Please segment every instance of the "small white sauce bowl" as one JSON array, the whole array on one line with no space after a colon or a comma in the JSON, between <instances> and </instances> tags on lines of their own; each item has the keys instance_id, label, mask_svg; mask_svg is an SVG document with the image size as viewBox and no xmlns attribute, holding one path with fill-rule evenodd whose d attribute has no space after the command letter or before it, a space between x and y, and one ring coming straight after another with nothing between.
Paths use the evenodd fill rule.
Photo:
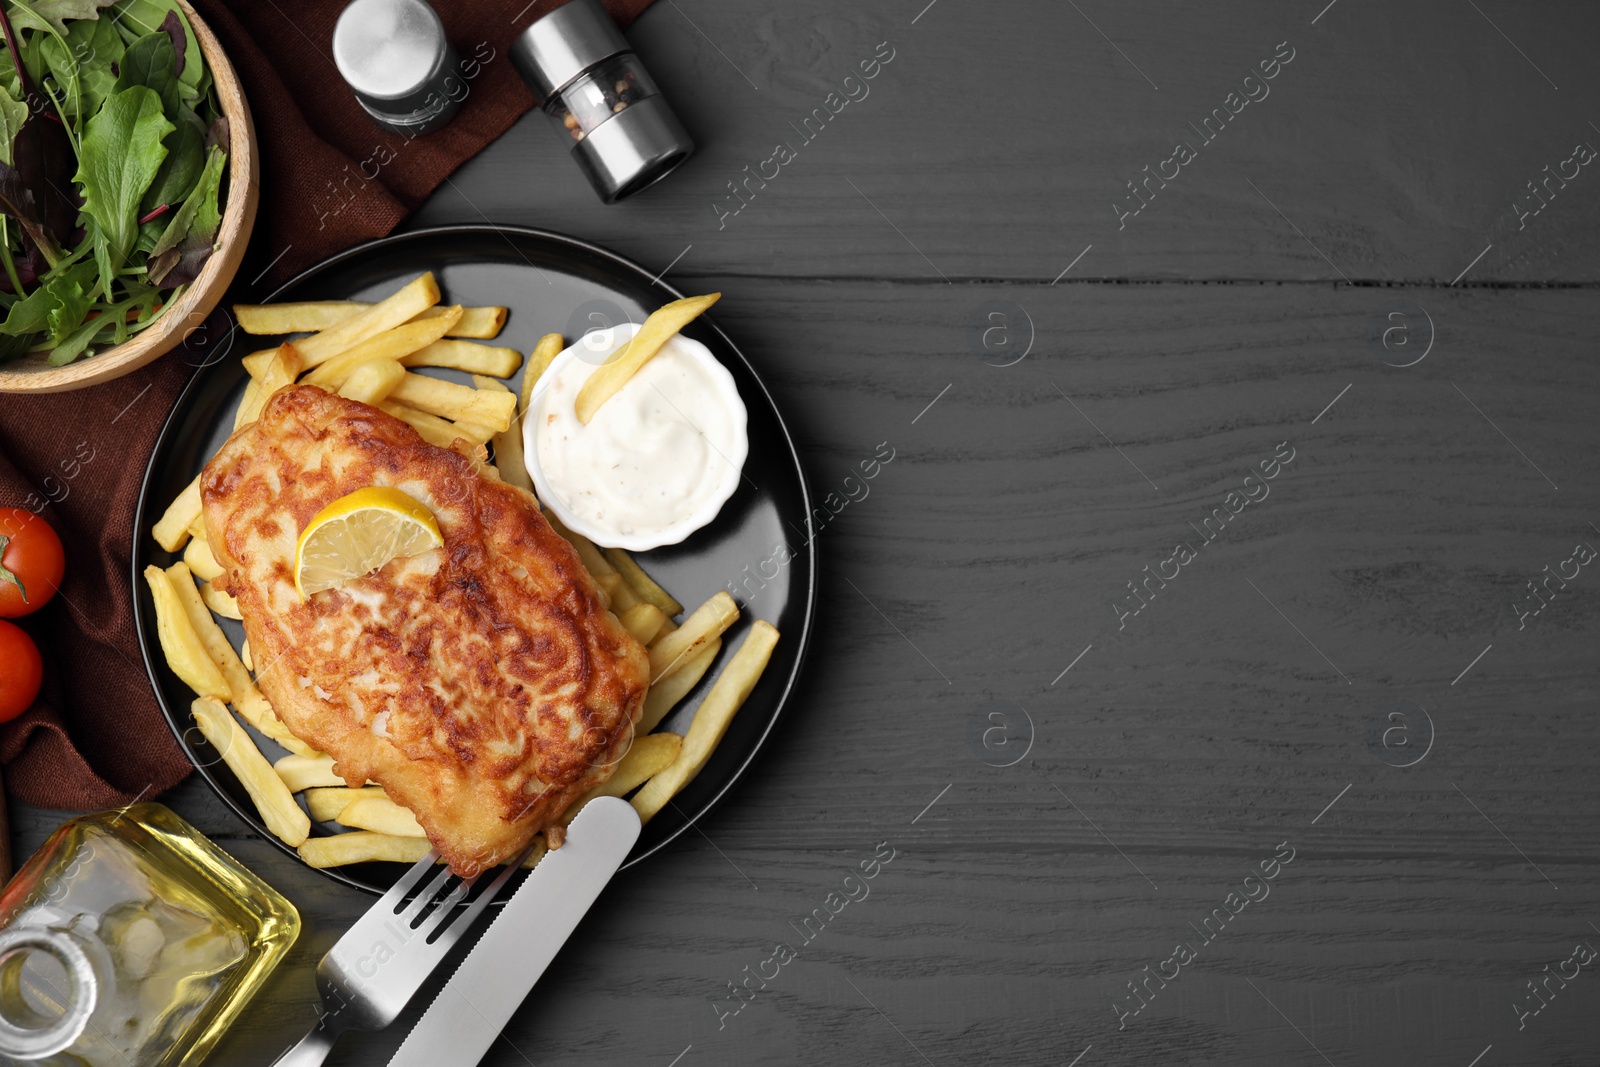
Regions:
<instances>
[{"instance_id":1,"label":"small white sauce bowl","mask_svg":"<svg viewBox=\"0 0 1600 1067\"><path fill-rule=\"evenodd\" d=\"M637 332L639 325L625 322L616 327L591 332L557 355L536 386L523 419L524 459L541 504L550 509L567 527L602 546L640 552L677 543L712 522L737 489L748 452L747 412L732 375L702 343L679 335L670 342L696 362L716 384L718 402L728 410L738 429L736 448L720 450L722 474L714 490L698 507L657 532L627 535L573 512L559 486L553 484L539 460L538 432L551 402L549 386L569 364L579 359L598 367ZM635 385L631 380L622 391Z\"/></svg>"}]
</instances>

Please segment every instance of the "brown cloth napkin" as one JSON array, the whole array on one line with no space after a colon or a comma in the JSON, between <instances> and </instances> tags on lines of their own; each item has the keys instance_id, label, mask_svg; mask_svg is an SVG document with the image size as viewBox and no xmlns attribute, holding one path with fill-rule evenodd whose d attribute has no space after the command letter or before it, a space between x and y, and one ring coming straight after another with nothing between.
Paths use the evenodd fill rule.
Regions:
<instances>
[{"instance_id":1,"label":"brown cloth napkin","mask_svg":"<svg viewBox=\"0 0 1600 1067\"><path fill-rule=\"evenodd\" d=\"M58 531L66 547L66 577L53 602L20 622L38 642L46 662L45 685L33 709L0 728L0 758L10 795L29 804L62 809L104 808L159 794L185 778L192 768L163 721L148 681L135 636L130 568L133 516L142 475L160 428L199 357L180 348L132 375L70 394L0 397L0 505L34 509ZM355 101L331 60L331 36L343 3L293 0L227 5L217 0L195 0L195 6L228 53L249 100L262 156L261 200L251 250L230 300L257 298L248 279L277 283L342 249L389 233L460 165L504 133L532 104L507 52L515 34L561 1L435 3L465 67L459 73L469 92L451 125L415 140L381 131ZM630 22L651 0L605 0L620 26ZM565 150L552 136L550 152Z\"/></svg>"}]
</instances>

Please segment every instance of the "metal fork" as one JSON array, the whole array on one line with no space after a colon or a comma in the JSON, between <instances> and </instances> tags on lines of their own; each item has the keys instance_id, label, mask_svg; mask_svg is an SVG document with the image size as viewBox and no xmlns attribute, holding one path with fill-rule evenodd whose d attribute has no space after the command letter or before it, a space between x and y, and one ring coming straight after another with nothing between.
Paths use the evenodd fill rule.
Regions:
<instances>
[{"instance_id":1,"label":"metal fork","mask_svg":"<svg viewBox=\"0 0 1600 1067\"><path fill-rule=\"evenodd\" d=\"M471 891L478 878L461 880L424 916L423 912L452 878L449 868L442 869L409 902L405 899L433 871L439 855L431 850L343 935L317 966L317 983L323 1009L319 1020L303 1038L274 1061L273 1067L319 1067L345 1030L375 1031L383 1029L395 1019L445 955L521 865L521 858L503 868L494 881L458 914L456 907Z\"/></svg>"}]
</instances>

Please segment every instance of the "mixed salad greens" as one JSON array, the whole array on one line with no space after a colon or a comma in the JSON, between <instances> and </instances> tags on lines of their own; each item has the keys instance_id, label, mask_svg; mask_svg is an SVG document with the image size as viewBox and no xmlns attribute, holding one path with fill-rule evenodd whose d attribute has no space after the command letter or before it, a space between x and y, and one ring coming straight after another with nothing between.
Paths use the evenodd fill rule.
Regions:
<instances>
[{"instance_id":1,"label":"mixed salad greens","mask_svg":"<svg viewBox=\"0 0 1600 1067\"><path fill-rule=\"evenodd\" d=\"M0 193L0 360L46 351L50 365L65 365L102 345L120 343L151 324L186 285L193 282L213 250L221 220L219 199L230 139L195 34L174 0L0 0Z\"/></svg>"}]
</instances>

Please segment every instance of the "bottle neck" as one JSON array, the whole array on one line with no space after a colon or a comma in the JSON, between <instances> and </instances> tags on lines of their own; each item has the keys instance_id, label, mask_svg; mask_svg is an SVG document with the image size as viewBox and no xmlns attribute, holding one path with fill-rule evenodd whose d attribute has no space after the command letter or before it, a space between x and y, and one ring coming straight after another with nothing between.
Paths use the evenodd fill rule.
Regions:
<instances>
[{"instance_id":1,"label":"bottle neck","mask_svg":"<svg viewBox=\"0 0 1600 1067\"><path fill-rule=\"evenodd\" d=\"M21 1060L39 1060L69 1048L84 1030L99 998L99 982L90 959L77 938L67 931L38 926L21 926L0 931L0 1053Z\"/></svg>"}]
</instances>

